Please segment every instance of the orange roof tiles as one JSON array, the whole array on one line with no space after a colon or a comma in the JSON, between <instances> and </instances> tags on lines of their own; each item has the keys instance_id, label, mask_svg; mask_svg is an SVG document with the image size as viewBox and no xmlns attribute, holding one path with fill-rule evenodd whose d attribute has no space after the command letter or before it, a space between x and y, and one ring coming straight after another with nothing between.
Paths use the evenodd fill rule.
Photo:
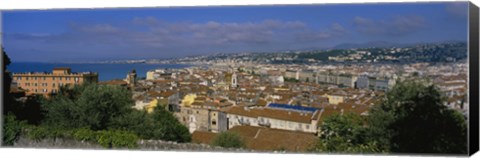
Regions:
<instances>
[{"instance_id":1,"label":"orange roof tiles","mask_svg":"<svg viewBox=\"0 0 480 158\"><path fill-rule=\"evenodd\" d=\"M266 128L262 127L244 126L236 126L229 130L231 132L235 132L242 136L246 143L247 148L255 150L266 151L276 150L297 151L306 151L313 146L318 139L314 134L299 132Z\"/></svg>"},{"instance_id":2,"label":"orange roof tiles","mask_svg":"<svg viewBox=\"0 0 480 158\"><path fill-rule=\"evenodd\" d=\"M310 123L312 119L318 119L319 113L319 112L313 114L311 113L303 113L292 111L281 110L266 108L248 108L237 106L236 106L226 110L227 113L256 118L257 117L263 117L276 119L289 121L305 123Z\"/></svg>"}]
</instances>

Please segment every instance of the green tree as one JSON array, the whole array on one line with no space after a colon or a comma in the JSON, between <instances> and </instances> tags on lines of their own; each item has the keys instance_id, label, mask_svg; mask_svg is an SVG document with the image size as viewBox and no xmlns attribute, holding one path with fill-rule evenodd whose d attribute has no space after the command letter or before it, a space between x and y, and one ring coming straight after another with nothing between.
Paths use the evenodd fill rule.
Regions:
<instances>
[{"instance_id":1,"label":"green tree","mask_svg":"<svg viewBox=\"0 0 480 158\"><path fill-rule=\"evenodd\" d=\"M190 142L191 140L191 136L187 128L178 121L173 114L165 109L165 106L159 105L154 110L153 115L152 113L153 120L157 122L162 128L162 132L160 139L173 141L184 142Z\"/></svg>"},{"instance_id":2,"label":"green tree","mask_svg":"<svg viewBox=\"0 0 480 158\"><path fill-rule=\"evenodd\" d=\"M25 122L16 120L14 115L10 113L4 117L4 123L2 129L3 130L2 135L3 135L2 140L2 145L12 146L14 143L19 137L21 133L22 127L26 126L25 125Z\"/></svg>"},{"instance_id":3,"label":"green tree","mask_svg":"<svg viewBox=\"0 0 480 158\"><path fill-rule=\"evenodd\" d=\"M183 142L191 142L191 136L187 128L178 121L172 113L166 110L164 106L158 105L151 114L145 111L141 111L135 110L128 114L123 116L116 119L114 124L113 124L112 128L130 131L136 133L140 137L144 139L158 139L170 141Z\"/></svg>"},{"instance_id":4,"label":"green tree","mask_svg":"<svg viewBox=\"0 0 480 158\"><path fill-rule=\"evenodd\" d=\"M16 101L14 96L10 92L12 80L10 73L7 72L7 66L12 62L2 47L3 61L4 81L3 79L4 88L3 86L4 93L3 93L5 101L3 105L3 115L7 115L9 113L15 114L15 119L21 121L26 120L30 124L38 124L43 118L44 113L41 107L40 103L43 98L41 95L37 95L29 96L25 102Z\"/></svg>"},{"instance_id":5,"label":"green tree","mask_svg":"<svg viewBox=\"0 0 480 158\"><path fill-rule=\"evenodd\" d=\"M133 148L137 147L137 143L138 137L134 134L129 132L113 130L108 130L106 131L100 131L96 132L96 134L97 142L101 145L106 148L122 148L126 147L129 148Z\"/></svg>"},{"instance_id":6,"label":"green tree","mask_svg":"<svg viewBox=\"0 0 480 158\"><path fill-rule=\"evenodd\" d=\"M88 129L82 128L78 129L73 132L72 136L75 140L80 141L84 141L95 142L101 145L106 148L134 148L138 146L137 142L138 140L138 136L133 133L120 130L109 130L93 131Z\"/></svg>"},{"instance_id":7,"label":"green tree","mask_svg":"<svg viewBox=\"0 0 480 158\"><path fill-rule=\"evenodd\" d=\"M94 130L103 130L108 128L114 121L116 117L120 117L129 113L132 109L133 101L131 98L131 93L125 88L118 86L86 84L72 86L74 88L62 88L59 93L50 100L47 100L43 103L47 111L45 123L50 126L57 126L65 129L82 128L86 128Z\"/></svg>"},{"instance_id":8,"label":"green tree","mask_svg":"<svg viewBox=\"0 0 480 158\"><path fill-rule=\"evenodd\" d=\"M381 143L389 147L392 152L411 153L437 153L462 154L467 152L467 126L462 115L456 111L447 108L444 104L444 98L440 91L433 85L422 81L417 81L409 80L397 83L386 95L384 99L380 105L372 109L369 120L370 127L367 135Z\"/></svg>"},{"instance_id":9,"label":"green tree","mask_svg":"<svg viewBox=\"0 0 480 158\"><path fill-rule=\"evenodd\" d=\"M7 70L7 66L11 63L10 59L6 53L3 47L2 46L3 63L2 67L3 73L3 94L2 94L4 99L3 110L3 115L7 115L10 111L11 113L14 106L15 107L16 102L10 94L10 91L12 79L10 74Z\"/></svg>"},{"instance_id":10,"label":"green tree","mask_svg":"<svg viewBox=\"0 0 480 158\"><path fill-rule=\"evenodd\" d=\"M37 94L38 95L27 96L27 99L23 102L15 102L13 105L15 106L10 109L11 112L16 115L16 119L19 120L23 121L27 121L28 124L39 125L42 120L44 119L45 111L41 104L44 99L43 95Z\"/></svg>"},{"instance_id":11,"label":"green tree","mask_svg":"<svg viewBox=\"0 0 480 158\"><path fill-rule=\"evenodd\" d=\"M321 126L321 131L319 140L315 146L313 151L322 152L329 152L352 153L370 153L383 152L379 147L376 142L372 142L367 139L365 133L367 127L365 125L365 119L357 114L351 113L344 114L335 114L326 118L323 122Z\"/></svg>"},{"instance_id":12,"label":"green tree","mask_svg":"<svg viewBox=\"0 0 480 158\"><path fill-rule=\"evenodd\" d=\"M245 143L241 136L239 134L232 132L222 132L215 137L212 143L212 145L217 146L228 148L243 148L245 147Z\"/></svg>"}]
</instances>

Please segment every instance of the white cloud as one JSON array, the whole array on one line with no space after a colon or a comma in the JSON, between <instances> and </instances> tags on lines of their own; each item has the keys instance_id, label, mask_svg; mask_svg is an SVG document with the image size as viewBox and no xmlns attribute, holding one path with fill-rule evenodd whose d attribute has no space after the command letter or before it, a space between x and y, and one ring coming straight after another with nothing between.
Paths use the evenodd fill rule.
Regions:
<instances>
[{"instance_id":1,"label":"white cloud","mask_svg":"<svg viewBox=\"0 0 480 158\"><path fill-rule=\"evenodd\" d=\"M410 15L412 16L397 16L389 19L383 20L374 20L362 17L356 17L353 19L354 25L356 29L359 33L370 35L404 35L412 33L417 31L426 27L426 22L424 18L420 16Z\"/></svg>"}]
</instances>

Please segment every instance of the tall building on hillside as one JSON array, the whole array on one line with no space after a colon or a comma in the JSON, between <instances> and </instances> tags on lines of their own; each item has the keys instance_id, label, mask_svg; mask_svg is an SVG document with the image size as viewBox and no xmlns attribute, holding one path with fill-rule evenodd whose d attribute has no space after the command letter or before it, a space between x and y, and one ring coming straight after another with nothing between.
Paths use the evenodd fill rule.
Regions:
<instances>
[{"instance_id":1,"label":"tall building on hillside","mask_svg":"<svg viewBox=\"0 0 480 158\"><path fill-rule=\"evenodd\" d=\"M135 87L137 79L137 77L136 70L134 69L129 73L127 75L126 80L125 80L130 87Z\"/></svg>"},{"instance_id":2,"label":"tall building on hillside","mask_svg":"<svg viewBox=\"0 0 480 158\"><path fill-rule=\"evenodd\" d=\"M231 87L234 88L238 87L238 79L236 73L233 73L231 83Z\"/></svg>"},{"instance_id":3,"label":"tall building on hillside","mask_svg":"<svg viewBox=\"0 0 480 158\"><path fill-rule=\"evenodd\" d=\"M41 94L45 95L57 93L60 87L66 85L73 85L80 84L86 82L98 82L98 74L93 72L88 72L72 73L70 68L63 67L59 68L54 68L52 73L42 72L15 73L12 74L13 80L12 78L13 83L16 83L17 87L25 90L27 95L37 94Z\"/></svg>"}]
</instances>

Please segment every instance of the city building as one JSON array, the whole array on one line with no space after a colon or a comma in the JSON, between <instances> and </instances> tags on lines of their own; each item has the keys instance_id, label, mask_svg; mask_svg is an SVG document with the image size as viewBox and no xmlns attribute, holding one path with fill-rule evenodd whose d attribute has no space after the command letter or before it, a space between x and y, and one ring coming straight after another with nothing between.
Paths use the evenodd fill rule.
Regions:
<instances>
[{"instance_id":1,"label":"city building","mask_svg":"<svg viewBox=\"0 0 480 158\"><path fill-rule=\"evenodd\" d=\"M321 110L315 110L313 113L308 111L302 110L294 110L282 107L281 108L277 107L273 108L265 107L252 107L254 108L246 107L234 106L224 110L227 114L228 126L228 130L236 126L246 126L265 127L284 130L304 132L307 133L318 133L317 125L321 115Z\"/></svg>"},{"instance_id":2,"label":"city building","mask_svg":"<svg viewBox=\"0 0 480 158\"><path fill-rule=\"evenodd\" d=\"M134 70L133 70L129 73L127 75L125 80L130 87L135 87L137 80L137 76L135 68Z\"/></svg>"},{"instance_id":3,"label":"city building","mask_svg":"<svg viewBox=\"0 0 480 158\"><path fill-rule=\"evenodd\" d=\"M16 83L17 87L22 89L26 91L26 95L39 94L47 95L57 93L60 87L66 85L73 85L80 84L86 82L98 82L98 74L91 72L85 72L77 73L71 72L71 68L62 67L60 68L54 68L51 73L43 72L14 73L13 72L12 78L13 76L12 82Z\"/></svg>"},{"instance_id":4,"label":"city building","mask_svg":"<svg viewBox=\"0 0 480 158\"><path fill-rule=\"evenodd\" d=\"M284 77L290 79L294 79L298 80L299 78L299 72L294 70L286 70L285 73Z\"/></svg>"}]
</instances>

